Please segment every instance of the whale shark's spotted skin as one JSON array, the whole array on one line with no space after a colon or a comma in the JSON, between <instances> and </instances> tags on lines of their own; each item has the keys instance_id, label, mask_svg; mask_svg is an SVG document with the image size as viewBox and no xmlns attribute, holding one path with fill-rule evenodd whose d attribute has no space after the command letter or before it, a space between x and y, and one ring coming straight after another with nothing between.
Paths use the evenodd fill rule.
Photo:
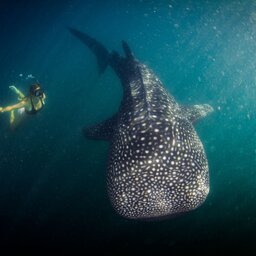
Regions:
<instances>
[{"instance_id":1,"label":"whale shark's spotted skin","mask_svg":"<svg viewBox=\"0 0 256 256\"><path fill-rule=\"evenodd\" d=\"M104 71L104 62L99 61L107 57L107 63L115 70L123 85L124 94L119 113L105 122L85 131L87 136L95 138L109 139L111 143L107 175L107 188L113 206L119 214L127 218L138 219L151 219L172 216L195 209L205 201L209 191L208 165L203 146L197 135L192 123L213 110L209 105L196 105L192 107L180 106L164 88L158 77L147 67L136 60L127 45L123 42L126 58L122 58L116 53L109 54L101 44L87 35L71 28L71 32L81 40L97 55L100 71Z\"/></svg>"}]
</instances>

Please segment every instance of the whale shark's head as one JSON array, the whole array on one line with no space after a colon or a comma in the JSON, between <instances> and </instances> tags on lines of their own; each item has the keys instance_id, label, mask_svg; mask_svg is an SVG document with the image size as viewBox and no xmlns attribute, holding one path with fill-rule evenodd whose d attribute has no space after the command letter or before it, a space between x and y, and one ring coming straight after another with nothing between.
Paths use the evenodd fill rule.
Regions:
<instances>
[{"instance_id":1,"label":"whale shark's head","mask_svg":"<svg viewBox=\"0 0 256 256\"><path fill-rule=\"evenodd\" d=\"M154 128L152 127L142 134L140 130L135 130L126 136L125 133L120 133L113 144L112 154L110 158L108 177L108 189L111 201L114 207L119 214L125 217L135 219L151 219L174 215L195 209L203 203L209 191L209 187L208 168L207 161L204 155L203 147L196 134L194 129L191 124L182 119L175 123L163 122Z\"/></svg>"}]
</instances>

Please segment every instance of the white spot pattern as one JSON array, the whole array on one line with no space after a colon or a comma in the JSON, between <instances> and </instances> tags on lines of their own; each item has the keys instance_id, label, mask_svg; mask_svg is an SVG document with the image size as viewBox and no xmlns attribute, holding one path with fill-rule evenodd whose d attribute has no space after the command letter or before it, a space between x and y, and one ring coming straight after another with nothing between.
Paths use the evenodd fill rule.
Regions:
<instances>
[{"instance_id":1,"label":"white spot pattern","mask_svg":"<svg viewBox=\"0 0 256 256\"><path fill-rule=\"evenodd\" d=\"M140 219L161 217L189 211L196 208L204 202L209 191L208 165L203 146L197 135L190 121L182 115L179 106L172 96L168 94L157 77L144 65L136 63L141 75L129 81L128 88L120 110L120 120L112 141L107 176L108 190L112 204L119 214L128 218ZM128 95L130 89L130 98Z\"/></svg>"}]
</instances>

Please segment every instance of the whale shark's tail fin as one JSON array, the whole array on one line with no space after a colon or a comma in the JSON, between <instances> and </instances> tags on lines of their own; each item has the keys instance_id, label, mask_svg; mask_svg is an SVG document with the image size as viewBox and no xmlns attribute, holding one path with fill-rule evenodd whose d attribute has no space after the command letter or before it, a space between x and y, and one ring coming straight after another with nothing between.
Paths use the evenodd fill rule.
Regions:
<instances>
[{"instance_id":1,"label":"whale shark's tail fin","mask_svg":"<svg viewBox=\"0 0 256 256\"><path fill-rule=\"evenodd\" d=\"M125 55L125 57L121 57L116 51L109 52L104 45L103 45L98 41L85 33L73 28L68 27L68 30L76 37L82 42L96 55L98 64L99 73L102 74L105 70L108 65L110 65L114 70L121 80L125 79L127 71L128 69L129 73L133 71L135 66L135 59L133 54L127 43L124 41L122 41L122 45Z\"/></svg>"},{"instance_id":2,"label":"whale shark's tail fin","mask_svg":"<svg viewBox=\"0 0 256 256\"><path fill-rule=\"evenodd\" d=\"M99 42L93 38L86 34L76 29L69 27L68 26L68 30L76 37L81 41L96 55L98 64L99 72L100 74L104 72L109 63L109 57L110 55L107 49Z\"/></svg>"}]
</instances>

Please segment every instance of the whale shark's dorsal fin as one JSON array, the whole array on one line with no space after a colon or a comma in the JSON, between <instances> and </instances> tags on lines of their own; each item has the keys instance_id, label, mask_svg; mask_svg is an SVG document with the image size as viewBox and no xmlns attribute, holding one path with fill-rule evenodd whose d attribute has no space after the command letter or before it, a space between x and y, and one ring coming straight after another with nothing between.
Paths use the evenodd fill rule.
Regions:
<instances>
[{"instance_id":1,"label":"whale shark's dorsal fin","mask_svg":"<svg viewBox=\"0 0 256 256\"><path fill-rule=\"evenodd\" d=\"M97 59L99 72L100 74L104 72L109 63L109 53L107 49L99 42L85 33L82 32L76 29L68 27L68 30L81 41L96 55Z\"/></svg>"},{"instance_id":2,"label":"whale shark's dorsal fin","mask_svg":"<svg viewBox=\"0 0 256 256\"><path fill-rule=\"evenodd\" d=\"M123 39L122 42L122 46L127 59L134 59L134 58L133 54L130 48L127 43L127 41L126 43Z\"/></svg>"},{"instance_id":3,"label":"whale shark's dorsal fin","mask_svg":"<svg viewBox=\"0 0 256 256\"><path fill-rule=\"evenodd\" d=\"M180 108L182 112L182 114L184 114L190 122L194 123L198 120L206 116L213 111L213 109L210 105L206 104L200 104L202 105L184 106L181 105Z\"/></svg>"},{"instance_id":4,"label":"whale shark's dorsal fin","mask_svg":"<svg viewBox=\"0 0 256 256\"><path fill-rule=\"evenodd\" d=\"M83 128L83 133L85 137L93 139L104 140L111 140L117 123L117 114L112 117L96 125L92 126L88 128L88 127Z\"/></svg>"}]
</instances>

